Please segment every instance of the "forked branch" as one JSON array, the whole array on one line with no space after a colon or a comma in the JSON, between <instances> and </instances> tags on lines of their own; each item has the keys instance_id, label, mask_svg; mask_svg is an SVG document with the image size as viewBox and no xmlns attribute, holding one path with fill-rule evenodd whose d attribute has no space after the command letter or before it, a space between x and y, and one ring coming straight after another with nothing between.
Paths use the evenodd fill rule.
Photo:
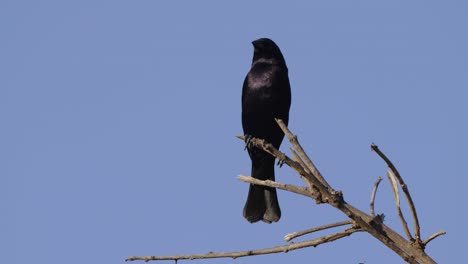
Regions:
<instances>
[{"instance_id":1,"label":"forked branch","mask_svg":"<svg viewBox=\"0 0 468 264\"><path fill-rule=\"evenodd\" d=\"M418 217L414 203L410 193L407 186L404 182L403 179L398 171L394 165L386 155L379 149L377 145L373 144L371 144L371 149L377 153L385 162L388 166L390 170L398 181L403 191L408 202L413 219L414 225L414 232L415 238L418 244L421 244L420 231L420 227Z\"/></svg>"}]
</instances>

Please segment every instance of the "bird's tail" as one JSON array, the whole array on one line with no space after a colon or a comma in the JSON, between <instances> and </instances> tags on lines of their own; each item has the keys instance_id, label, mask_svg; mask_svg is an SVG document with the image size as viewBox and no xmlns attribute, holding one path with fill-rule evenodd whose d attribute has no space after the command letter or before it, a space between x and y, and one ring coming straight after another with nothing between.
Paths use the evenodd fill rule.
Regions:
<instances>
[{"instance_id":1,"label":"bird's tail","mask_svg":"<svg viewBox=\"0 0 468 264\"><path fill-rule=\"evenodd\" d=\"M279 205L275 188L261 186L250 184L247 200L243 212L244 217L250 222L253 223L261 220L268 223L280 221L279 220L281 216L281 211ZM275 180L274 171L274 160L271 162L265 162L262 164L252 165L252 177L262 180Z\"/></svg>"}]
</instances>

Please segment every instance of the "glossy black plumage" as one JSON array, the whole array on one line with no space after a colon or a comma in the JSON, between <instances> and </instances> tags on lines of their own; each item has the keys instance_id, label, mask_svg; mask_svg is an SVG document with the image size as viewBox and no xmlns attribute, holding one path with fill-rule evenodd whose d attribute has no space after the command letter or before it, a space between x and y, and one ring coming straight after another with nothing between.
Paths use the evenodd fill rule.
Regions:
<instances>
[{"instance_id":1,"label":"glossy black plumage","mask_svg":"<svg viewBox=\"0 0 468 264\"><path fill-rule=\"evenodd\" d=\"M251 68L244 81L242 93L242 122L244 135L263 139L272 144L278 149L283 139L284 134L275 121L275 118L281 118L287 125L289 118L289 110L291 102L291 94L287 67L283 56L277 45L271 39L263 38L252 42L254 49L254 53ZM281 216L281 212L277 198L276 189L272 188L250 185L248 196L243 212L244 217L251 223L261 220L268 223L277 222ZM251 176L258 179L264 180L268 179L275 180L274 169L274 157L254 147L248 147L248 152L252 162Z\"/></svg>"}]
</instances>

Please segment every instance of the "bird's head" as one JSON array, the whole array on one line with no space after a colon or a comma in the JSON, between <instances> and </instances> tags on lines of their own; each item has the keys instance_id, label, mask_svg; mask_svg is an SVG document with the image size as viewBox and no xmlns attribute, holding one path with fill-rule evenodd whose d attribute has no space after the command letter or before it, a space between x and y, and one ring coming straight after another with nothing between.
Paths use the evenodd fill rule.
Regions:
<instances>
[{"instance_id":1,"label":"bird's head","mask_svg":"<svg viewBox=\"0 0 468 264\"><path fill-rule=\"evenodd\" d=\"M285 64L284 58L279 48L276 44L275 42L270 39L266 38L261 38L252 42L252 43L254 47L254 51L253 62L255 62L261 59L271 60L279 63L283 63Z\"/></svg>"}]
</instances>

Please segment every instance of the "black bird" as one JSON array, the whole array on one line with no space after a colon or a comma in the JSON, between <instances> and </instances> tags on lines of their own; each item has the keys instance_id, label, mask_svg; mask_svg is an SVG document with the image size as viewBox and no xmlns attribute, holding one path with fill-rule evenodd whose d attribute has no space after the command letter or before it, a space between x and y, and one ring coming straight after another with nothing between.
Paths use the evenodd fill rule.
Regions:
<instances>
[{"instance_id":1,"label":"black bird","mask_svg":"<svg viewBox=\"0 0 468 264\"><path fill-rule=\"evenodd\" d=\"M275 158L269 154L248 144L248 140L252 137L264 139L278 149L285 135L275 121L275 117L281 119L288 125L291 94L287 67L283 56L279 48L271 39L262 38L252 42L254 49L252 64L243 84L242 97L242 120L243 130L246 137L247 149L252 162L251 177L262 180L275 180L274 165ZM281 218L281 213L277 198L276 189L251 184L243 213L244 217L251 223L261 220L268 223L276 222Z\"/></svg>"}]
</instances>

